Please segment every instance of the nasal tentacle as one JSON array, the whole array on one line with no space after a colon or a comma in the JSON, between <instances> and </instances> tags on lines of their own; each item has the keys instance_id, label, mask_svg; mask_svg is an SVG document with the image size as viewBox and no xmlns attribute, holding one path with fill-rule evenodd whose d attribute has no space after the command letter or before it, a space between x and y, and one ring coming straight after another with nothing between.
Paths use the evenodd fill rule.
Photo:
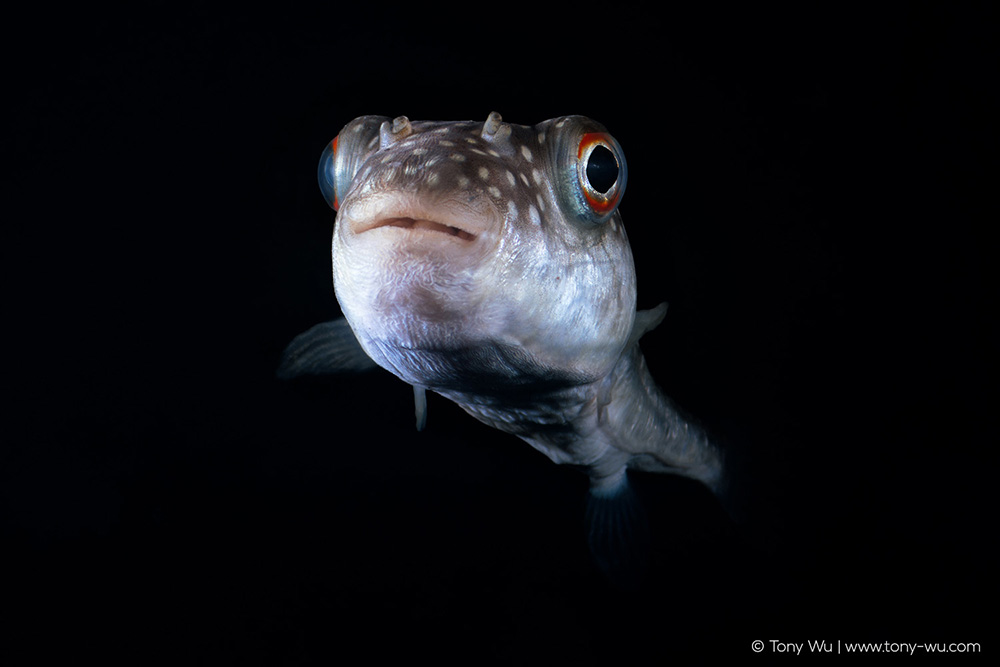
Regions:
<instances>
[{"instance_id":1,"label":"nasal tentacle","mask_svg":"<svg viewBox=\"0 0 1000 667\"><path fill-rule=\"evenodd\" d=\"M409 136L413 131L412 125L406 116L399 116L391 121L387 121L383 122L380 128L380 148L385 149Z\"/></svg>"},{"instance_id":2,"label":"nasal tentacle","mask_svg":"<svg viewBox=\"0 0 1000 667\"><path fill-rule=\"evenodd\" d=\"M512 130L509 124L502 122L502 116L496 111L490 113L483 126L481 137L492 145L500 152L509 153L513 153L513 147L510 140Z\"/></svg>"}]
</instances>

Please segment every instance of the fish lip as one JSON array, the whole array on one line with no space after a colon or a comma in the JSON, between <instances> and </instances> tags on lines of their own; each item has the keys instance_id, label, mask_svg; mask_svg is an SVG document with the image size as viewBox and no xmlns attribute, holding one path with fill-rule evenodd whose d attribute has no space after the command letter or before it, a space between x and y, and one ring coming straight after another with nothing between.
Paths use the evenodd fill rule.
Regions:
<instances>
[{"instance_id":1,"label":"fish lip","mask_svg":"<svg viewBox=\"0 0 1000 667\"><path fill-rule=\"evenodd\" d=\"M359 234L382 228L391 227L412 230L419 230L443 234L468 242L474 242L478 235L460 226L426 218L419 218L408 216L389 216L380 217L368 223L363 223L355 226L354 233Z\"/></svg>"},{"instance_id":2,"label":"fish lip","mask_svg":"<svg viewBox=\"0 0 1000 667\"><path fill-rule=\"evenodd\" d=\"M458 241L471 244L486 236L491 236L501 226L503 218L489 201L478 198L466 201L449 198L427 198L407 193L381 193L374 196L360 198L341 207L341 217L348 234L357 237L379 230L389 233L399 232L429 238Z\"/></svg>"}]
</instances>

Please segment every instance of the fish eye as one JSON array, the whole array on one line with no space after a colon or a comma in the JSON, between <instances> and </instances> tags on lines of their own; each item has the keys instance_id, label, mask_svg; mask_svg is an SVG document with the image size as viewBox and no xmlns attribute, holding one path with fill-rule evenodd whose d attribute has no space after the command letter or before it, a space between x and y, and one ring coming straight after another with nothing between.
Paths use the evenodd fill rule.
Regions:
<instances>
[{"instance_id":1,"label":"fish eye","mask_svg":"<svg viewBox=\"0 0 1000 667\"><path fill-rule=\"evenodd\" d=\"M588 157L585 170L587 179L593 189L598 193L607 194L617 181L619 171L618 162L613 153L605 145L597 144Z\"/></svg>"},{"instance_id":2,"label":"fish eye","mask_svg":"<svg viewBox=\"0 0 1000 667\"><path fill-rule=\"evenodd\" d=\"M321 154L317 170L319 186L325 200L332 209L337 210L349 192L353 181L365 160L378 148L379 132L380 125L388 119L381 116L363 116L355 119L343 127L336 137L326 145Z\"/></svg>"},{"instance_id":3,"label":"fish eye","mask_svg":"<svg viewBox=\"0 0 1000 667\"><path fill-rule=\"evenodd\" d=\"M335 168L339 135L328 143L321 155L318 167L318 182L323 196L329 206L335 210L339 209L339 200L336 187Z\"/></svg>"},{"instance_id":4,"label":"fish eye","mask_svg":"<svg viewBox=\"0 0 1000 667\"><path fill-rule=\"evenodd\" d=\"M605 132L588 132L581 137L577 153L577 168L579 185L587 205L597 217L595 221L604 221L612 214L619 203L625 188L626 176L626 167L623 152L615 139Z\"/></svg>"}]
</instances>

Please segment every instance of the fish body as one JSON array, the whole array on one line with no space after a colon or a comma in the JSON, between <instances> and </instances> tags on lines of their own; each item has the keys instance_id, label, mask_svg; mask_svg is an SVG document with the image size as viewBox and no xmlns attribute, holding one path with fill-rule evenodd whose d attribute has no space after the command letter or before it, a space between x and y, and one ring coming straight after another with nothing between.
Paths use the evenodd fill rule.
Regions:
<instances>
[{"instance_id":1,"label":"fish body","mask_svg":"<svg viewBox=\"0 0 1000 667\"><path fill-rule=\"evenodd\" d=\"M635 265L619 209L628 172L622 148L601 124L581 116L565 116L530 126L508 124L495 112L484 122L411 122L405 117L363 116L349 123L327 147L320 160L319 179L324 196L337 213L332 246L333 283L345 320L323 324L301 335L286 350L280 372L284 377L365 367L368 359L415 387L420 417L426 389L445 396L481 422L522 439L556 463L577 466L589 476L594 497L615 497L627 487L627 468L685 475L718 490L722 474L722 455L700 427L686 419L654 383L639 347L639 338L662 321L667 305L637 313Z\"/></svg>"}]
</instances>

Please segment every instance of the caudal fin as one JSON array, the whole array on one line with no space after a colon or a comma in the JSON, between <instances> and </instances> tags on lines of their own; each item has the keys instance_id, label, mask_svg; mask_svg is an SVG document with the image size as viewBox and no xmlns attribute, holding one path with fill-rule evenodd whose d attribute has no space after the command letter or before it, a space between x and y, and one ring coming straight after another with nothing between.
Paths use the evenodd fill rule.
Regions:
<instances>
[{"instance_id":1,"label":"caudal fin","mask_svg":"<svg viewBox=\"0 0 1000 667\"><path fill-rule=\"evenodd\" d=\"M612 490L589 491L586 510L586 522L588 545L592 556L598 566L614 586L627 590L636 588L644 578L649 566L650 534L647 516L640 500L628 482L627 477L623 477L621 483Z\"/></svg>"}]
</instances>

